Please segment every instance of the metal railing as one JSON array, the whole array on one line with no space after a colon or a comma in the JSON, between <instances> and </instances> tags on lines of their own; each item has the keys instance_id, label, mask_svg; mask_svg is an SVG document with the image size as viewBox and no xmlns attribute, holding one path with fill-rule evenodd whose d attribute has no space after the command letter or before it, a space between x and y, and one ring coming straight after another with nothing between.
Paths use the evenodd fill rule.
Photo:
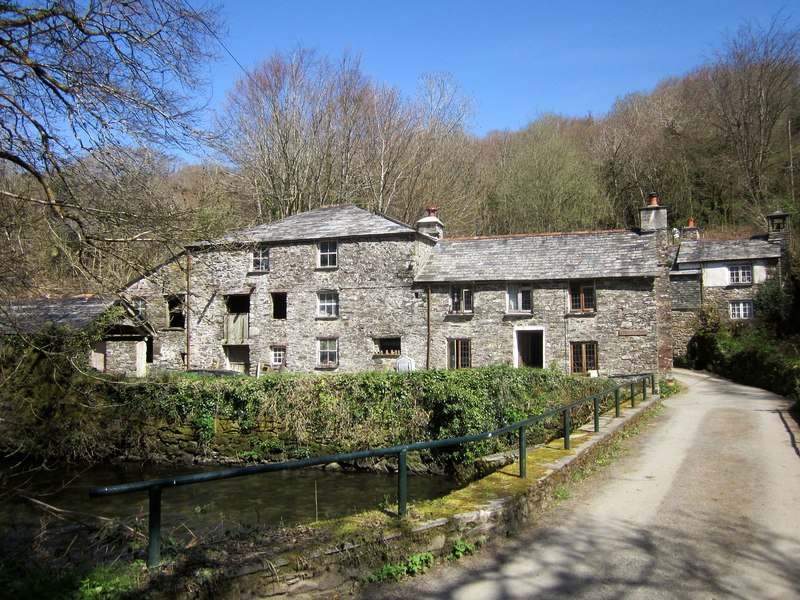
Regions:
<instances>
[{"instance_id":1,"label":"metal railing","mask_svg":"<svg viewBox=\"0 0 800 600\"><path fill-rule=\"evenodd\" d=\"M617 386L516 423L491 431L472 435L341 454L317 457L293 461L249 466L204 473L190 474L94 488L89 491L90 498L95 498L144 491L149 493L148 525L149 529L148 567L154 567L160 562L161 544L161 509L162 489L167 488L280 471L301 469L310 467L374 457L398 456L398 516L405 517L407 513L408 490L407 471L407 452L472 443L519 431L519 478L526 478L527 447L526 430L529 426L563 414L564 449L570 449L571 410L585 403L592 402L594 431L599 432L600 399L614 394L615 417L620 417L621 389L629 388L631 408L636 406L637 387L641 386L641 399L646 401L648 383L654 395L656 391L656 374L642 374Z\"/></svg>"}]
</instances>

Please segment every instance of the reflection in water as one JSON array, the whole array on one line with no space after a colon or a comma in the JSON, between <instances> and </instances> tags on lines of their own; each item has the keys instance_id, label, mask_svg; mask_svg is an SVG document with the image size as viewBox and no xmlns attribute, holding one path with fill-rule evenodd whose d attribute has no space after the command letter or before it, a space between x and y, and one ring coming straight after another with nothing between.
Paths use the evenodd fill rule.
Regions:
<instances>
[{"instance_id":1,"label":"reflection in water","mask_svg":"<svg viewBox=\"0 0 800 600\"><path fill-rule=\"evenodd\" d=\"M189 521L193 528L216 525L223 521L265 527L287 526L375 509L384 504L395 507L397 492L397 474L355 473L306 469L298 471L277 472L164 489L162 499L162 523L167 529ZM73 468L69 471L39 471L26 487L29 494L58 508L109 517L126 518L138 515L147 518L148 494L143 492L93 499L88 498L88 488L191 473L219 470L219 467L181 469L174 466L104 465L82 470ZM458 487L454 480L442 477L409 475L409 501L415 501L439 497ZM41 513L26 503L5 499L0 504L3 520L7 523L12 519L18 527L29 521L33 524Z\"/></svg>"}]
</instances>

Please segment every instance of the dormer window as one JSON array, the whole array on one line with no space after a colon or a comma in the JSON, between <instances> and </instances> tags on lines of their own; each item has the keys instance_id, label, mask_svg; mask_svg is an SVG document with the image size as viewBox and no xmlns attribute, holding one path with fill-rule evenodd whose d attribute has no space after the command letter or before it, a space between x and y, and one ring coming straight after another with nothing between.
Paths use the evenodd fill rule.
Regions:
<instances>
[{"instance_id":1,"label":"dormer window","mask_svg":"<svg viewBox=\"0 0 800 600\"><path fill-rule=\"evenodd\" d=\"M338 242L334 241L325 241L319 243L318 250L318 267L332 269L338 267Z\"/></svg>"},{"instance_id":2,"label":"dormer window","mask_svg":"<svg viewBox=\"0 0 800 600\"><path fill-rule=\"evenodd\" d=\"M734 285L752 285L752 266L748 264L741 264L739 265L731 265L728 267L729 275L729 284Z\"/></svg>"},{"instance_id":3,"label":"dormer window","mask_svg":"<svg viewBox=\"0 0 800 600\"><path fill-rule=\"evenodd\" d=\"M268 272L270 269L270 262L269 247L258 247L254 249L252 253L252 272Z\"/></svg>"}]
</instances>

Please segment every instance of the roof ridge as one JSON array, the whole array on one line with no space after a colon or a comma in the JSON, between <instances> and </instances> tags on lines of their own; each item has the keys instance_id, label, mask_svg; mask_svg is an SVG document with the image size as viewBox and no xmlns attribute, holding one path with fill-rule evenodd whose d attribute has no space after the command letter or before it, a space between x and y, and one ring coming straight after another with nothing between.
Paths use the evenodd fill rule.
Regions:
<instances>
[{"instance_id":1,"label":"roof ridge","mask_svg":"<svg viewBox=\"0 0 800 600\"><path fill-rule=\"evenodd\" d=\"M507 234L484 236L469 236L444 238L442 241L446 242L451 241L458 241L481 240L521 238L544 237L550 237L570 235L599 235L613 233L635 233L635 230L629 229L615 229L613 230L577 231L559 232L526 233L512 234Z\"/></svg>"}]
</instances>

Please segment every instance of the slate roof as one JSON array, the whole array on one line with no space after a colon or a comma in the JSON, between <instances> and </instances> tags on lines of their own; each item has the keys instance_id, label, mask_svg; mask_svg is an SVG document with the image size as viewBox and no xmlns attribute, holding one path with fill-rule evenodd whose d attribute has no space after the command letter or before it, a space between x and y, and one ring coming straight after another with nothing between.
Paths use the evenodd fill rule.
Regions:
<instances>
[{"instance_id":1,"label":"slate roof","mask_svg":"<svg viewBox=\"0 0 800 600\"><path fill-rule=\"evenodd\" d=\"M654 234L643 234L633 231L603 231L599 232L546 234L445 240L438 242L429 258L416 278L417 282L497 281L533 281L620 277L653 277L658 275L656 238Z\"/></svg>"},{"instance_id":2,"label":"slate roof","mask_svg":"<svg viewBox=\"0 0 800 600\"><path fill-rule=\"evenodd\" d=\"M337 239L359 237L380 237L398 235L417 235L416 229L380 214L370 212L351 205L341 205L320 208L287 217L283 219L248 229L229 233L214 240L195 242L188 247L201 247L217 245L258 243L263 242L281 242L303 240Z\"/></svg>"},{"instance_id":3,"label":"slate roof","mask_svg":"<svg viewBox=\"0 0 800 600\"><path fill-rule=\"evenodd\" d=\"M73 297L53 298L43 297L13 301L5 306L0 312L0 333L6 334L22 332L27 333L36 333L47 323L66 326L75 331L79 330L88 325L98 317L115 302L115 298L91 295Z\"/></svg>"},{"instance_id":4,"label":"slate roof","mask_svg":"<svg viewBox=\"0 0 800 600\"><path fill-rule=\"evenodd\" d=\"M694 240L682 241L678 253L676 263L678 264L741 260L747 260L773 258L781 258L781 248L778 244L759 237L749 239L727 240Z\"/></svg>"}]
</instances>

